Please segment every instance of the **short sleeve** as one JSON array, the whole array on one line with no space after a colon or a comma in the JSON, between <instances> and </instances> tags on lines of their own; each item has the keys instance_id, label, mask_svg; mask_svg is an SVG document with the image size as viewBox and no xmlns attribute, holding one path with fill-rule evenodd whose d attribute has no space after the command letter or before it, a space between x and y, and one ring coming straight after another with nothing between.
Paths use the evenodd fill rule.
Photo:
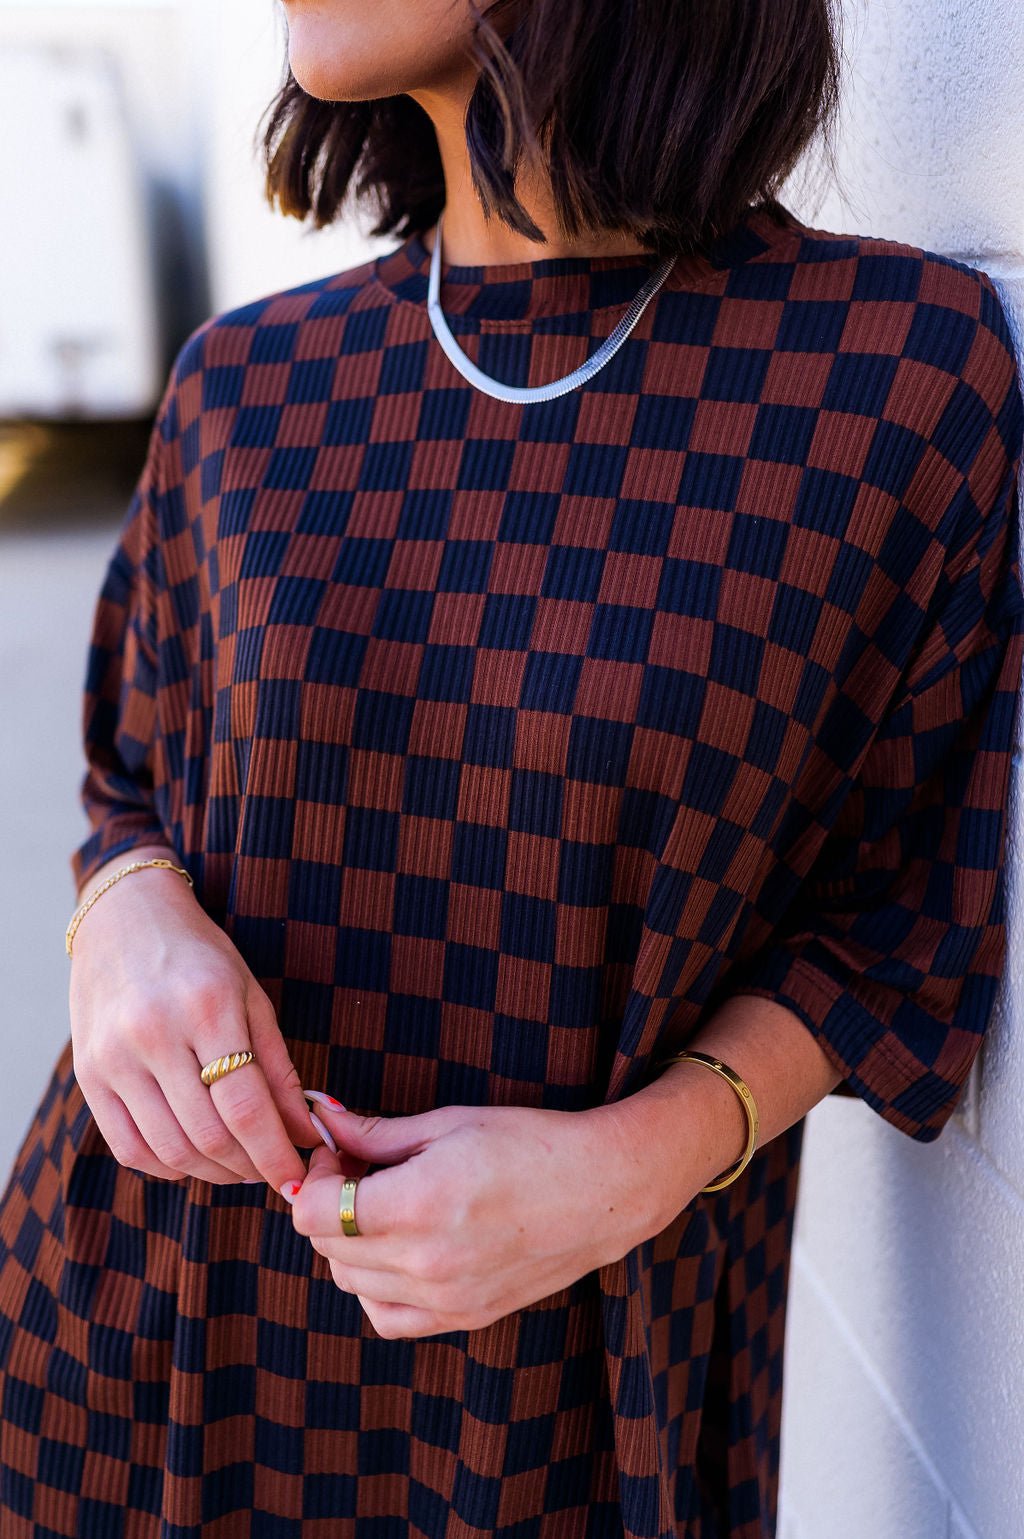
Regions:
<instances>
[{"instance_id":1,"label":"short sleeve","mask_svg":"<svg viewBox=\"0 0 1024 1539\"><path fill-rule=\"evenodd\" d=\"M94 609L87 654L81 713L82 738L86 767L78 796L92 830L72 853L70 863L76 892L108 859L147 844L170 844L154 797L154 757L157 735L157 599L161 566L156 514L166 425L174 376L166 388L151 430L145 460L117 535L116 546L108 561Z\"/></svg>"},{"instance_id":2,"label":"short sleeve","mask_svg":"<svg viewBox=\"0 0 1024 1539\"><path fill-rule=\"evenodd\" d=\"M978 435L978 451L960 489L961 520L919 641L799 894L766 945L739 968L730 992L776 999L805 1022L844 1079L836 1090L858 1095L894 1126L923 1143L937 1137L956 1106L991 1015L1006 951L1005 892L1008 811L1024 653L1024 607L1018 549L1021 400L1015 369L993 393L1000 406Z\"/></svg>"}]
</instances>

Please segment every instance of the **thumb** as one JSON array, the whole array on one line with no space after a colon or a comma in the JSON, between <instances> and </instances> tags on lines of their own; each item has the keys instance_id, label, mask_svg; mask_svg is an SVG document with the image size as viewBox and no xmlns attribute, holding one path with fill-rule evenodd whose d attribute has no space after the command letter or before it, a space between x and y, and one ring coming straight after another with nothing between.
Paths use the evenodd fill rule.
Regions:
<instances>
[{"instance_id":1,"label":"thumb","mask_svg":"<svg viewBox=\"0 0 1024 1539\"><path fill-rule=\"evenodd\" d=\"M335 1178L339 1175L353 1177L361 1177L366 1174L367 1162L356 1159L343 1150L333 1153L326 1145L322 1144L313 1150L308 1163L307 1173L302 1183L304 1189L313 1177L318 1179L324 1176Z\"/></svg>"},{"instance_id":2,"label":"thumb","mask_svg":"<svg viewBox=\"0 0 1024 1539\"><path fill-rule=\"evenodd\" d=\"M315 1101L320 1116L340 1148L372 1164L396 1164L419 1152L442 1132L442 1113L438 1110L405 1117L363 1116L349 1111L325 1093L306 1089L305 1095Z\"/></svg>"}]
</instances>

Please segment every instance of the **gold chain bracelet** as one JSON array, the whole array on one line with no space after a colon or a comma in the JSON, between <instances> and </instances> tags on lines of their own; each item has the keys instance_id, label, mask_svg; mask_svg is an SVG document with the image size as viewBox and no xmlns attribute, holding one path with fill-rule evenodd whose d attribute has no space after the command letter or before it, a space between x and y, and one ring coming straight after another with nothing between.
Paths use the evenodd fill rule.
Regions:
<instances>
[{"instance_id":1,"label":"gold chain bracelet","mask_svg":"<svg viewBox=\"0 0 1024 1539\"><path fill-rule=\"evenodd\" d=\"M732 1069L718 1058L696 1051L684 1051L665 1060L659 1067L664 1068L673 1063L688 1060L703 1064L728 1082L737 1094L747 1117L748 1131L746 1146L738 1161L719 1175L716 1180L700 1189L704 1193L717 1191L730 1184L738 1177L749 1162L755 1150L759 1127L759 1119L754 1099L750 1090L743 1079Z\"/></svg>"},{"instance_id":2,"label":"gold chain bracelet","mask_svg":"<svg viewBox=\"0 0 1024 1539\"><path fill-rule=\"evenodd\" d=\"M189 872L166 858L150 858L131 862L110 875L73 914L66 931L66 951L69 959L72 955L72 942L83 917L100 896L121 878L134 871L148 867L156 867L174 870L186 879L190 887L194 887L194 881Z\"/></svg>"}]
</instances>

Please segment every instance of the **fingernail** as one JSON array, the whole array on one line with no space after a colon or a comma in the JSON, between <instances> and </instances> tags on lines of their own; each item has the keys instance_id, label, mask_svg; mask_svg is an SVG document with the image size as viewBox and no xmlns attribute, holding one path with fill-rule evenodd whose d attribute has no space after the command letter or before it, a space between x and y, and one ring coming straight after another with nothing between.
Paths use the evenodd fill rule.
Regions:
<instances>
[{"instance_id":1,"label":"fingernail","mask_svg":"<svg viewBox=\"0 0 1024 1539\"><path fill-rule=\"evenodd\" d=\"M303 1093L307 1098L311 1099L319 1104L329 1106L336 1110L345 1111L345 1106L335 1098L321 1091L311 1090L304 1090Z\"/></svg>"},{"instance_id":2,"label":"fingernail","mask_svg":"<svg viewBox=\"0 0 1024 1539\"><path fill-rule=\"evenodd\" d=\"M262 1178L257 1177L255 1178L243 1178L242 1184L260 1184Z\"/></svg>"},{"instance_id":3,"label":"fingernail","mask_svg":"<svg viewBox=\"0 0 1024 1539\"><path fill-rule=\"evenodd\" d=\"M337 1146L332 1136L321 1119L314 1112L308 1112L309 1118L332 1153L337 1154Z\"/></svg>"},{"instance_id":4,"label":"fingernail","mask_svg":"<svg viewBox=\"0 0 1024 1539\"><path fill-rule=\"evenodd\" d=\"M296 1180L285 1181L279 1189L281 1195L290 1203L294 1202L295 1197L301 1188L301 1182Z\"/></svg>"}]
</instances>

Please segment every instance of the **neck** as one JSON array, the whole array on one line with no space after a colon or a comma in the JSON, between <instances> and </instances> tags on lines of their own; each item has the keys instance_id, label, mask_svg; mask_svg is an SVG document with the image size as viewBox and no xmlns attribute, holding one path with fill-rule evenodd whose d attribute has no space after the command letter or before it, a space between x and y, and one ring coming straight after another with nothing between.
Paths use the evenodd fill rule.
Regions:
<instances>
[{"instance_id":1,"label":"neck","mask_svg":"<svg viewBox=\"0 0 1024 1539\"><path fill-rule=\"evenodd\" d=\"M559 236L549 184L535 173L524 172L517 181L517 194L531 218L544 233L546 240L537 241L510 228L496 217L486 218L472 181L465 129L465 113L475 78L464 75L450 86L408 92L431 118L436 134L443 168L445 191L442 256L445 264L472 266L524 262L567 256L648 255L630 231L596 230L569 242ZM428 251L432 251L436 228L425 232L422 240Z\"/></svg>"}]
</instances>

